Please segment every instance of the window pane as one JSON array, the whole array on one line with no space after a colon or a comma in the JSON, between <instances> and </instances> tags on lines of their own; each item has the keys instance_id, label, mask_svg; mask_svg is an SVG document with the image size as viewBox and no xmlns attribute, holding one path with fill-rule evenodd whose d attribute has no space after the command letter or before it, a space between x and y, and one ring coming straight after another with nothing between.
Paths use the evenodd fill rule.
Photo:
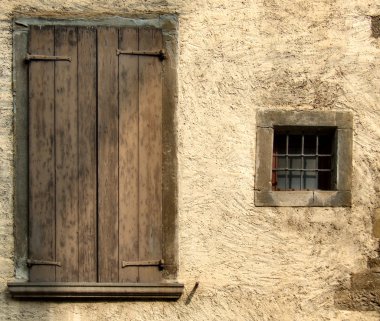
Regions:
<instances>
[{"instance_id":1,"label":"window pane","mask_svg":"<svg viewBox=\"0 0 380 321\"><path fill-rule=\"evenodd\" d=\"M316 158L317 157L314 156L310 157L304 157L304 169L317 169Z\"/></svg>"},{"instance_id":2,"label":"window pane","mask_svg":"<svg viewBox=\"0 0 380 321\"><path fill-rule=\"evenodd\" d=\"M331 172L319 172L318 179L318 189L325 190L330 190L331 188Z\"/></svg>"},{"instance_id":3,"label":"window pane","mask_svg":"<svg viewBox=\"0 0 380 321\"><path fill-rule=\"evenodd\" d=\"M274 153L281 154L285 154L286 152L286 135L284 134L275 134L274 139Z\"/></svg>"},{"instance_id":4,"label":"window pane","mask_svg":"<svg viewBox=\"0 0 380 321\"><path fill-rule=\"evenodd\" d=\"M319 135L319 140L318 153L321 154L330 154L332 153L332 149L333 135Z\"/></svg>"},{"instance_id":5,"label":"window pane","mask_svg":"<svg viewBox=\"0 0 380 321\"><path fill-rule=\"evenodd\" d=\"M314 190L317 189L317 172L313 171L305 171L303 177L304 189Z\"/></svg>"},{"instance_id":6,"label":"window pane","mask_svg":"<svg viewBox=\"0 0 380 321\"><path fill-rule=\"evenodd\" d=\"M301 154L302 152L302 136L300 135L289 135L289 154Z\"/></svg>"},{"instance_id":7,"label":"window pane","mask_svg":"<svg viewBox=\"0 0 380 321\"><path fill-rule=\"evenodd\" d=\"M314 135L305 135L304 138L304 154L316 154L316 136Z\"/></svg>"},{"instance_id":8,"label":"window pane","mask_svg":"<svg viewBox=\"0 0 380 321\"><path fill-rule=\"evenodd\" d=\"M302 169L302 157L289 157L289 169Z\"/></svg>"},{"instance_id":9,"label":"window pane","mask_svg":"<svg viewBox=\"0 0 380 321\"><path fill-rule=\"evenodd\" d=\"M286 156L280 156L275 159L277 159L277 163L274 165L277 165L273 168L285 169L287 167Z\"/></svg>"},{"instance_id":10,"label":"window pane","mask_svg":"<svg viewBox=\"0 0 380 321\"><path fill-rule=\"evenodd\" d=\"M318 158L318 168L321 169L331 169L331 157L327 157L321 156Z\"/></svg>"},{"instance_id":11,"label":"window pane","mask_svg":"<svg viewBox=\"0 0 380 321\"><path fill-rule=\"evenodd\" d=\"M276 190L286 190L286 172L284 171L277 171L277 183L275 187Z\"/></svg>"},{"instance_id":12,"label":"window pane","mask_svg":"<svg viewBox=\"0 0 380 321\"><path fill-rule=\"evenodd\" d=\"M289 189L300 190L301 188L301 171L289 171Z\"/></svg>"}]
</instances>

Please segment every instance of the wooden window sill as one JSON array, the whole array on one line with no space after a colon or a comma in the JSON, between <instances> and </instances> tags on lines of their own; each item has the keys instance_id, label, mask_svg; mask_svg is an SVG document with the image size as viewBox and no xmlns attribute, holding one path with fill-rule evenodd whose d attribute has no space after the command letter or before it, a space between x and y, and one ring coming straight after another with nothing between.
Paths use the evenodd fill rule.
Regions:
<instances>
[{"instance_id":1,"label":"wooden window sill","mask_svg":"<svg viewBox=\"0 0 380 321\"><path fill-rule=\"evenodd\" d=\"M8 282L8 288L10 293L13 298L35 299L36 298L77 298L81 299L85 298L102 299L148 299L177 300L182 294L184 285L179 283L87 283L65 282Z\"/></svg>"}]
</instances>

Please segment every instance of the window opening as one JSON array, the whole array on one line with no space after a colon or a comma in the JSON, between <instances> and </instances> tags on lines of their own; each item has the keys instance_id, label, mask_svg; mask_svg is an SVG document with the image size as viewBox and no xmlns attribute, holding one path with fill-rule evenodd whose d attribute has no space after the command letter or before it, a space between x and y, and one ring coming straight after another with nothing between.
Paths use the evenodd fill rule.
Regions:
<instances>
[{"instance_id":1,"label":"window opening","mask_svg":"<svg viewBox=\"0 0 380 321\"><path fill-rule=\"evenodd\" d=\"M299 190L332 190L333 156L333 148L335 133L335 129L330 128L326 129L315 129L283 128L279 127L274 129L274 134L272 176L272 190L280 191Z\"/></svg>"}]
</instances>

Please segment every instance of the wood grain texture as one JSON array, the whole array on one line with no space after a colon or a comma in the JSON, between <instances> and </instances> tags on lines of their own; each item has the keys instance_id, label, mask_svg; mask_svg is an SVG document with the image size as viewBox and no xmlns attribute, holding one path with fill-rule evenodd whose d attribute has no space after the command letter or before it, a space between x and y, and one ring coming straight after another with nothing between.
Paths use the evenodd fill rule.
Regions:
<instances>
[{"instance_id":1,"label":"wood grain texture","mask_svg":"<svg viewBox=\"0 0 380 321\"><path fill-rule=\"evenodd\" d=\"M55 119L56 151L56 215L57 225L56 260L61 262L62 266L56 269L56 281L78 281L78 163L78 116L77 93L77 32L75 27L56 27L55 32L55 54L65 56L71 57L71 62L65 61L60 61L56 62L55 73L55 104L56 108Z\"/></svg>"},{"instance_id":2,"label":"wood grain texture","mask_svg":"<svg viewBox=\"0 0 380 321\"><path fill-rule=\"evenodd\" d=\"M78 208L79 212L78 221L79 227L78 244L79 266L79 281L93 282L97 281L97 190L96 137L96 108L97 104L96 63L96 30L92 28L78 28L78 145L78 160L79 172L78 181L79 187L78 191L79 199L79 203Z\"/></svg>"},{"instance_id":3,"label":"wood grain texture","mask_svg":"<svg viewBox=\"0 0 380 321\"><path fill-rule=\"evenodd\" d=\"M29 258L55 261L55 169L54 148L55 144L54 127L54 62L36 62L30 63L29 71ZM29 48L30 53L54 55L54 27L31 27L30 31ZM30 270L30 281L55 281L55 266L33 266Z\"/></svg>"},{"instance_id":4,"label":"wood grain texture","mask_svg":"<svg viewBox=\"0 0 380 321\"><path fill-rule=\"evenodd\" d=\"M23 63L26 55L28 52L28 31L15 31L13 37L13 90L15 111L14 114L14 138L15 142L14 151L14 225L15 251L15 278L26 278L29 274L29 270L25 264L28 254L28 209L29 207L28 200L28 139L29 134L28 123L28 64Z\"/></svg>"},{"instance_id":5,"label":"wood grain texture","mask_svg":"<svg viewBox=\"0 0 380 321\"><path fill-rule=\"evenodd\" d=\"M157 57L124 55L116 56L116 49L129 50L153 51L162 49L162 35L161 30L101 27L97 29L69 27L55 27L54 39L55 49L51 53L40 52L32 53L69 56L72 61L35 62L39 64L52 64L54 77L49 83L56 85L52 89L52 115L43 115L43 127L50 118L51 138L50 143L55 142L46 153L52 159L52 176L55 181L55 188L49 188L53 198L52 214L55 210L56 221L50 223L45 233L50 229L53 234L53 247L57 254L49 257L32 257L36 259L60 261L62 266L57 268L53 280L63 282L156 282L161 280L161 272L156 266L132 267L121 268L121 261L162 260L162 63ZM38 266L39 269L56 269L52 267ZM45 84L39 84L39 88L44 88ZM40 180L46 178L35 175ZM46 206L45 202L37 206ZM54 244L54 232L57 238ZM36 242L43 248L44 244ZM39 96L47 96L45 92Z\"/></svg>"},{"instance_id":6,"label":"wood grain texture","mask_svg":"<svg viewBox=\"0 0 380 321\"><path fill-rule=\"evenodd\" d=\"M158 260L162 258L162 143L162 68L161 63L157 57L151 57L143 56L139 58L139 260ZM161 30L149 29L139 29L139 50L158 50L162 49L162 35ZM139 282L148 282L159 281L161 278L161 273L157 267L139 267Z\"/></svg>"},{"instance_id":7,"label":"wood grain texture","mask_svg":"<svg viewBox=\"0 0 380 321\"><path fill-rule=\"evenodd\" d=\"M119 197L119 254L120 260L119 265L121 268L121 261L137 261L139 257L139 233L138 226L139 222L138 193L138 176L139 160L138 137L139 112L138 57L129 55L120 55L119 58ZM119 29L119 49L126 50L138 50L138 29ZM138 282L138 267L125 267L120 270L120 282Z\"/></svg>"},{"instance_id":8,"label":"wood grain texture","mask_svg":"<svg viewBox=\"0 0 380 321\"><path fill-rule=\"evenodd\" d=\"M118 45L118 30L115 28L105 28L98 28L98 143L98 273L99 271L98 280L101 282L117 282L120 263L118 255L118 238L119 234L118 229L118 120L118 64L116 52Z\"/></svg>"}]
</instances>

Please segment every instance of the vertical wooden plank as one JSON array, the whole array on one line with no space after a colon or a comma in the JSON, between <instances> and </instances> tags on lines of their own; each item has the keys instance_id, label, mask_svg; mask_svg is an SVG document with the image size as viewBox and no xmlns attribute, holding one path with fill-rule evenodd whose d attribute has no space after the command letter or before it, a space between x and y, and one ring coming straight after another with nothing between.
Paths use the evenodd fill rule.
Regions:
<instances>
[{"instance_id":1,"label":"vertical wooden plank","mask_svg":"<svg viewBox=\"0 0 380 321\"><path fill-rule=\"evenodd\" d=\"M139 97L138 86L138 56L126 55L120 55L119 58L119 193L120 197L119 202L119 253L120 261L139 261L138 234L138 224L139 220L138 205L138 125L138 101ZM138 29L128 29L124 28L119 30L119 48L123 50L138 50ZM121 269L119 278L121 282L138 282L138 267L127 267Z\"/></svg>"},{"instance_id":2,"label":"vertical wooden plank","mask_svg":"<svg viewBox=\"0 0 380 321\"><path fill-rule=\"evenodd\" d=\"M44 61L31 61L29 69L29 258L42 260L55 261L55 170L54 147L55 143L54 134L54 62ZM35 54L54 55L54 27L30 27L29 52ZM31 281L55 281L55 266L40 266L31 266L29 277Z\"/></svg>"},{"instance_id":3,"label":"vertical wooden plank","mask_svg":"<svg viewBox=\"0 0 380 321\"><path fill-rule=\"evenodd\" d=\"M162 259L162 253L162 139L162 66L160 60L155 57L143 56L139 58L139 209L140 213L139 218L139 256L140 260ZM161 30L151 29L139 29L139 50L158 50L162 49L162 35ZM139 278L141 282L152 282L161 280L161 273L157 267L141 267L139 270Z\"/></svg>"},{"instance_id":4,"label":"vertical wooden plank","mask_svg":"<svg viewBox=\"0 0 380 321\"><path fill-rule=\"evenodd\" d=\"M13 44L13 85L14 107L14 133L15 145L14 168L14 225L15 247L15 277L19 279L29 279L29 269L26 265L26 260L28 257L28 195L28 138L29 134L28 127L28 64L25 64L24 58L28 52L28 40L29 30L21 29L14 23Z\"/></svg>"},{"instance_id":5,"label":"vertical wooden plank","mask_svg":"<svg viewBox=\"0 0 380 321\"><path fill-rule=\"evenodd\" d=\"M115 28L106 27L98 29L98 143L98 256L98 280L101 282L117 282L119 269L118 244L118 160L118 59L116 53L118 45L118 30Z\"/></svg>"},{"instance_id":6,"label":"vertical wooden plank","mask_svg":"<svg viewBox=\"0 0 380 321\"><path fill-rule=\"evenodd\" d=\"M55 102L56 110L55 114L56 154L56 221L57 219L56 232L57 237L56 246L56 251L57 261L61 262L62 266L56 269L56 281L78 281L78 118L77 95L77 33L75 27L55 27L55 54L58 55L71 57L71 62L65 61L60 61L56 62L55 71Z\"/></svg>"},{"instance_id":7,"label":"vertical wooden plank","mask_svg":"<svg viewBox=\"0 0 380 321\"><path fill-rule=\"evenodd\" d=\"M96 123L96 30L92 28L78 28L78 158L79 174L78 189L79 203L78 208L79 212L79 216L78 220L79 224L79 246L78 250L79 258L79 282L97 282L97 254L96 189Z\"/></svg>"}]
</instances>

